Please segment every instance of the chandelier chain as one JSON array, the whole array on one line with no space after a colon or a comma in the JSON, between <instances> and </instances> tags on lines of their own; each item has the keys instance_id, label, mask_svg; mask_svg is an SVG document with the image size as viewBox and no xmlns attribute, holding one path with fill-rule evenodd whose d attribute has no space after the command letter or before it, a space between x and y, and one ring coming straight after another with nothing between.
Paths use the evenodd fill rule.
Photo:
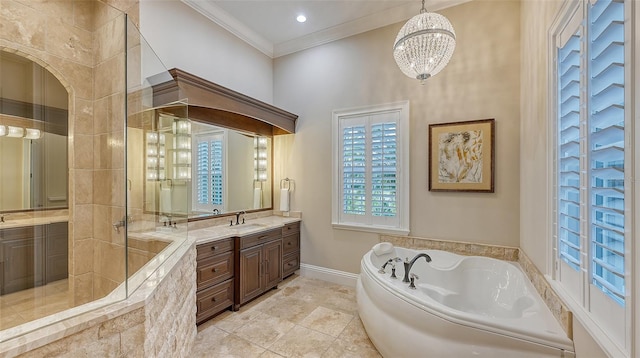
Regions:
<instances>
[{"instance_id":1,"label":"chandelier chain","mask_svg":"<svg viewBox=\"0 0 640 358\"><path fill-rule=\"evenodd\" d=\"M420 11L420 14L425 13L427 12L425 6L425 0L422 0L422 7Z\"/></svg>"}]
</instances>

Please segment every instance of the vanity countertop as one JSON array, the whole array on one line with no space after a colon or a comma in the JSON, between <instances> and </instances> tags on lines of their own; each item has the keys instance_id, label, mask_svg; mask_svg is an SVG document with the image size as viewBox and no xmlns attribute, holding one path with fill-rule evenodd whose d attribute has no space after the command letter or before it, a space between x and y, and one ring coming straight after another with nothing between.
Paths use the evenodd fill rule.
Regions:
<instances>
[{"instance_id":1,"label":"vanity countertop","mask_svg":"<svg viewBox=\"0 0 640 358\"><path fill-rule=\"evenodd\" d=\"M290 223L301 221L301 218L274 216L260 218L247 220L244 224L231 226L227 225L219 225L196 229L185 230L184 228L172 229L161 228L157 231L137 233L129 233L129 238L135 238L139 240L157 240L171 242L184 238L185 232L189 238L194 240L197 245L229 238L248 235L281 227Z\"/></svg>"},{"instance_id":2,"label":"vanity countertop","mask_svg":"<svg viewBox=\"0 0 640 358\"><path fill-rule=\"evenodd\" d=\"M189 231L187 235L191 238L194 238L197 245L220 240L235 237L243 236L282 227L288 224L301 221L301 218L274 216L252 219L247 221L243 224L231 226L227 225L213 226Z\"/></svg>"},{"instance_id":3,"label":"vanity countertop","mask_svg":"<svg viewBox=\"0 0 640 358\"><path fill-rule=\"evenodd\" d=\"M5 217L6 222L0 223L0 229L21 227L34 226L68 221L68 216L57 216L39 217L19 219L12 219L10 215L9 218Z\"/></svg>"}]
</instances>

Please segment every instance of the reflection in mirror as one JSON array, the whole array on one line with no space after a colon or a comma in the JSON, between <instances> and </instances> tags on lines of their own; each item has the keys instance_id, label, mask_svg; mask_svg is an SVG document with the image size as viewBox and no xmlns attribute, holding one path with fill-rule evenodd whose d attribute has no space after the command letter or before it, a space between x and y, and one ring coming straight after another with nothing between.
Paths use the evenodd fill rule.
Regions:
<instances>
[{"instance_id":1,"label":"reflection in mirror","mask_svg":"<svg viewBox=\"0 0 640 358\"><path fill-rule=\"evenodd\" d=\"M67 137L52 133L38 133L38 138L29 139L24 137L20 138L6 136L0 138L0 168L2 188L2 195L0 195L0 211L10 211L49 208L62 208L67 207Z\"/></svg>"},{"instance_id":2,"label":"reflection in mirror","mask_svg":"<svg viewBox=\"0 0 640 358\"><path fill-rule=\"evenodd\" d=\"M169 217L188 215L192 217L206 217L214 215L236 212L272 208L271 149L271 138L200 122L192 121L157 111L155 129L145 131L144 136L146 190L145 211Z\"/></svg>"},{"instance_id":3,"label":"reflection in mirror","mask_svg":"<svg viewBox=\"0 0 640 358\"><path fill-rule=\"evenodd\" d=\"M66 208L68 204L67 128L68 124L68 95L66 89L49 71L27 58L0 50L0 68L2 72L0 79L0 184L0 212L55 208Z\"/></svg>"}]
</instances>

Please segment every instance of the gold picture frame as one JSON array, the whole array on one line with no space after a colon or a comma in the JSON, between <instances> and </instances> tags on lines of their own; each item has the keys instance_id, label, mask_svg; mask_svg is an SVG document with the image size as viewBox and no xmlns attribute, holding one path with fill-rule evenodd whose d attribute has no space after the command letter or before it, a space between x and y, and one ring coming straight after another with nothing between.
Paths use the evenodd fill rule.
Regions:
<instances>
[{"instance_id":1,"label":"gold picture frame","mask_svg":"<svg viewBox=\"0 0 640 358\"><path fill-rule=\"evenodd\" d=\"M483 119L470 121L435 124L429 125L429 166L428 185L429 191L472 192L494 193L495 147L495 119Z\"/></svg>"}]
</instances>

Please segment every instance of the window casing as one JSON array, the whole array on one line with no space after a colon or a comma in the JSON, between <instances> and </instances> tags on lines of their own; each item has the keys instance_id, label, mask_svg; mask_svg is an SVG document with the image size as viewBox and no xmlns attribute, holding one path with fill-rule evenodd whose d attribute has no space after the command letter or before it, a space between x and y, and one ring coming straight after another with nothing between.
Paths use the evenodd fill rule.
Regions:
<instances>
[{"instance_id":1,"label":"window casing","mask_svg":"<svg viewBox=\"0 0 640 358\"><path fill-rule=\"evenodd\" d=\"M408 196L409 184L409 110L408 101L358 109L333 111L333 186L332 223L335 228L388 233L407 234L409 230L409 200Z\"/></svg>"},{"instance_id":2,"label":"window casing","mask_svg":"<svg viewBox=\"0 0 640 358\"><path fill-rule=\"evenodd\" d=\"M631 219L631 180L633 157L629 140L632 117L631 112L631 27L629 23L632 8L629 1L605 0L589 1L573 1L565 8L564 17L553 29L553 101L555 107L552 133L555 140L553 159L553 192L554 276L563 291L578 307L577 313L584 312L586 318L607 333L606 340L626 352L631 352L630 315L633 299L629 286L631 282L631 265L625 257L631 257Z\"/></svg>"}]
</instances>

